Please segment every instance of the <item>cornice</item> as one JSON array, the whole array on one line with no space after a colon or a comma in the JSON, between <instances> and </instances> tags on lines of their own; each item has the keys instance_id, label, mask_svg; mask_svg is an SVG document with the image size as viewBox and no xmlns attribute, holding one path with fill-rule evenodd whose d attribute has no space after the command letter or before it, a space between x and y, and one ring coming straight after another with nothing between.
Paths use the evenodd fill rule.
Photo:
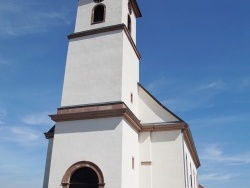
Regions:
<instances>
[{"instance_id":1,"label":"cornice","mask_svg":"<svg viewBox=\"0 0 250 188\"><path fill-rule=\"evenodd\" d=\"M123 30L125 33L132 47L138 58L139 59L141 59L141 56L130 34L130 33L125 24L118 24L116 25L115 25L104 27L99 28L85 31L74 33L69 35L68 38L69 40L86 36L102 33L113 31L119 30Z\"/></svg>"},{"instance_id":2,"label":"cornice","mask_svg":"<svg viewBox=\"0 0 250 188\"><path fill-rule=\"evenodd\" d=\"M180 130L183 134L186 143L188 148L197 168L200 166L200 162L198 156L194 143L189 126L185 122L167 123L161 123L141 124L140 120L136 117L130 109L122 102L112 102L114 103L92 104L94 105L76 106L62 107L57 109L57 114L50 115L51 119L56 122L69 121L78 120L93 119L100 118L119 117L123 117L136 131L141 132L152 132L169 131ZM54 130L45 133L45 138L49 139L54 137Z\"/></svg>"},{"instance_id":3,"label":"cornice","mask_svg":"<svg viewBox=\"0 0 250 188\"><path fill-rule=\"evenodd\" d=\"M142 128L141 132L145 132L152 131L150 132L166 131L179 130L183 130L187 127L186 123L180 122L178 123L169 123L153 124L142 124Z\"/></svg>"},{"instance_id":4,"label":"cornice","mask_svg":"<svg viewBox=\"0 0 250 188\"><path fill-rule=\"evenodd\" d=\"M191 132L189 128L189 126L188 126L182 131L184 136L184 141L185 139L188 148L192 157L197 168L200 166L200 163L198 155L193 139Z\"/></svg>"},{"instance_id":5,"label":"cornice","mask_svg":"<svg viewBox=\"0 0 250 188\"><path fill-rule=\"evenodd\" d=\"M98 118L119 117L124 117L135 129L135 130L139 131L141 130L141 126L140 122L136 117L130 110L123 102L117 102L119 103L111 104L103 104L96 106L86 106L70 107L66 108L66 107L58 109L57 114L53 115L50 115L51 119L56 122L68 121L77 120L94 119Z\"/></svg>"}]
</instances>

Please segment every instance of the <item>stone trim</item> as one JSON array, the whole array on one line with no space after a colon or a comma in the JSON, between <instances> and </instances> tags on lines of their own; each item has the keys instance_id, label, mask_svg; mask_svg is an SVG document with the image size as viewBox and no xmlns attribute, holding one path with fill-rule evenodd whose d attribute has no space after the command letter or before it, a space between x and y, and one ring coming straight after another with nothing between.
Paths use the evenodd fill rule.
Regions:
<instances>
[{"instance_id":1,"label":"stone trim","mask_svg":"<svg viewBox=\"0 0 250 188\"><path fill-rule=\"evenodd\" d=\"M80 161L76 163L69 167L65 174L64 174L61 185L62 185L62 188L69 188L70 183L70 179L74 172L79 169L82 168L87 167L92 169L93 170L94 170L98 177L98 188L104 188L105 184L104 182L104 178L102 172L99 167L95 164L91 162L87 161Z\"/></svg>"},{"instance_id":2,"label":"stone trim","mask_svg":"<svg viewBox=\"0 0 250 188\"><path fill-rule=\"evenodd\" d=\"M140 122L136 117L123 102L118 102L120 103L106 105L106 104L95 106L83 106L73 107L58 109L57 114L53 115L50 115L51 119L56 122L67 121L75 120L94 119L99 118L118 117L123 116L137 131L141 131L141 127Z\"/></svg>"},{"instance_id":3,"label":"stone trim","mask_svg":"<svg viewBox=\"0 0 250 188\"><path fill-rule=\"evenodd\" d=\"M131 5L136 17L137 18L142 17L142 15L139 8L138 4L136 0L130 0Z\"/></svg>"},{"instance_id":4,"label":"stone trim","mask_svg":"<svg viewBox=\"0 0 250 188\"><path fill-rule=\"evenodd\" d=\"M77 120L92 119L100 118L117 117L122 117L129 122L134 129L139 132L151 132L168 131L181 130L183 134L188 148L195 163L197 168L200 166L200 162L198 156L194 143L189 126L185 122L167 123L142 124L129 108L122 102L115 102L113 103L107 103L91 105L83 106L75 106L58 108L57 114L53 115L50 115L51 119L56 122L69 121ZM54 132L52 133L47 132L49 133L45 133L46 138L54 138Z\"/></svg>"},{"instance_id":5,"label":"stone trim","mask_svg":"<svg viewBox=\"0 0 250 188\"><path fill-rule=\"evenodd\" d=\"M142 127L141 132L149 132L149 131L151 132L164 131L181 130L185 129L187 126L187 124L182 122L178 123L173 123L157 124L142 124Z\"/></svg>"},{"instance_id":6,"label":"stone trim","mask_svg":"<svg viewBox=\"0 0 250 188\"><path fill-rule=\"evenodd\" d=\"M153 132L166 131L181 130L184 136L184 141L185 139L188 148L192 157L197 168L200 166L200 163L197 151L193 140L191 132L188 125L186 123L182 122L178 123L176 123L168 124L169 123L163 124L143 124L141 130L141 132Z\"/></svg>"},{"instance_id":7,"label":"stone trim","mask_svg":"<svg viewBox=\"0 0 250 188\"><path fill-rule=\"evenodd\" d=\"M143 161L142 160L141 165L148 165L146 166L152 165L152 162L150 161Z\"/></svg>"},{"instance_id":8,"label":"stone trim","mask_svg":"<svg viewBox=\"0 0 250 188\"><path fill-rule=\"evenodd\" d=\"M124 31L130 43L136 54L139 60L140 58L141 60L141 56L135 44L127 27L125 24L117 24L119 25L114 25L100 28L89 30L81 32L74 33L69 35L68 37L69 41L71 39L73 39L86 36L102 33L113 31L122 30Z\"/></svg>"},{"instance_id":9,"label":"stone trim","mask_svg":"<svg viewBox=\"0 0 250 188\"><path fill-rule=\"evenodd\" d=\"M195 147L195 146L191 132L188 126L183 130L182 130L184 137L184 141L185 139L188 148L190 152L195 164L197 168L200 166L200 163L197 151Z\"/></svg>"}]
</instances>

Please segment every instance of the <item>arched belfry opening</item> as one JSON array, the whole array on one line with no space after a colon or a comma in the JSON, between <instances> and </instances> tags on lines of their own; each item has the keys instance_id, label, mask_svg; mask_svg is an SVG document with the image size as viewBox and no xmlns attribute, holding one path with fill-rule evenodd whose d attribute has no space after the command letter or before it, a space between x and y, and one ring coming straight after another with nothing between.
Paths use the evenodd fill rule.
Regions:
<instances>
[{"instance_id":1,"label":"arched belfry opening","mask_svg":"<svg viewBox=\"0 0 250 188\"><path fill-rule=\"evenodd\" d=\"M95 6L92 11L92 24L95 24L100 23L105 21L106 7L104 4L99 4Z\"/></svg>"},{"instance_id":2,"label":"arched belfry opening","mask_svg":"<svg viewBox=\"0 0 250 188\"><path fill-rule=\"evenodd\" d=\"M130 33L131 35L132 26L131 19L129 15L128 14L128 18L127 22L128 20L127 26Z\"/></svg>"},{"instance_id":3,"label":"arched belfry opening","mask_svg":"<svg viewBox=\"0 0 250 188\"><path fill-rule=\"evenodd\" d=\"M99 167L93 163L91 162L85 161L81 161L72 165L66 172L63 178L62 183L62 187L65 188L104 188L104 184L105 186L103 175Z\"/></svg>"}]
</instances>

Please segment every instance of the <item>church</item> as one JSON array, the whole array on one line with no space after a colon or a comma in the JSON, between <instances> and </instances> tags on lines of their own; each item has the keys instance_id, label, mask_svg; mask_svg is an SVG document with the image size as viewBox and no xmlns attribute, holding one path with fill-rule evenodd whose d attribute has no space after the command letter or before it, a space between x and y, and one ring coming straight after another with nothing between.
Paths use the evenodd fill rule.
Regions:
<instances>
[{"instance_id":1,"label":"church","mask_svg":"<svg viewBox=\"0 0 250 188\"><path fill-rule=\"evenodd\" d=\"M61 105L57 110L57 114L49 115L56 125L44 134L48 140L48 146L43 188L181 188L199 188L197 172L200 162L188 124L183 120L163 105L144 87L139 83L139 62L141 57L136 45L136 20L142 16L137 0L78 0L78 7L74 32L68 36L69 41L63 86Z\"/></svg>"}]
</instances>

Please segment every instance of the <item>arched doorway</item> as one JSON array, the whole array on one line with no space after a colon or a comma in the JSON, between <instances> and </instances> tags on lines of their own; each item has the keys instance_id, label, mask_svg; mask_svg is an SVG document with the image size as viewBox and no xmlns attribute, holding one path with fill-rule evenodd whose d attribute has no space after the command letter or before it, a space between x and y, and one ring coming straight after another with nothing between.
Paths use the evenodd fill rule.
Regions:
<instances>
[{"instance_id":1,"label":"arched doorway","mask_svg":"<svg viewBox=\"0 0 250 188\"><path fill-rule=\"evenodd\" d=\"M104 179L101 171L99 167L93 163L91 162L85 161L81 161L72 165L66 172L63 178L62 183L62 187L65 188L104 188Z\"/></svg>"},{"instance_id":2,"label":"arched doorway","mask_svg":"<svg viewBox=\"0 0 250 188\"><path fill-rule=\"evenodd\" d=\"M88 167L84 167L75 171L72 175L70 179L70 183L69 188L98 188L98 182L99 184L97 173L96 175L95 171Z\"/></svg>"}]
</instances>

